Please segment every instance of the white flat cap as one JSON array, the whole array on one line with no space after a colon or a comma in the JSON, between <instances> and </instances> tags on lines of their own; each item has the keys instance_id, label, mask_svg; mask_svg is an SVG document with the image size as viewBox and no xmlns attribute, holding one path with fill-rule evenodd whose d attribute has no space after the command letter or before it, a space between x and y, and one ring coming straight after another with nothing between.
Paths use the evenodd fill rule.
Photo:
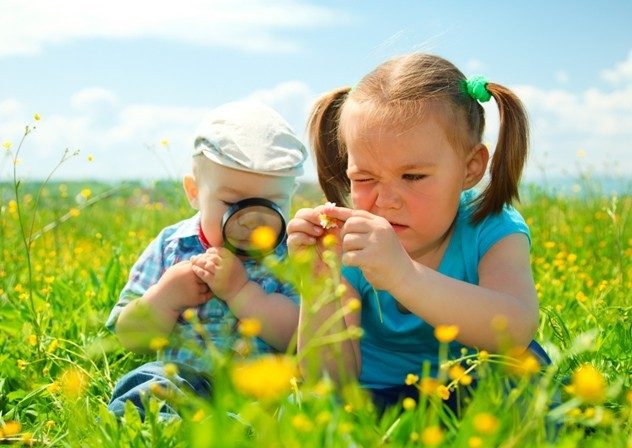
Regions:
<instances>
[{"instance_id":1,"label":"white flat cap","mask_svg":"<svg viewBox=\"0 0 632 448\"><path fill-rule=\"evenodd\" d=\"M227 103L214 109L204 119L195 133L193 156L203 155L218 164L235 169L263 174L287 177L295 177L303 174L302 166L308 154L306 148L279 113L264 104L253 101L240 101Z\"/></svg>"}]
</instances>

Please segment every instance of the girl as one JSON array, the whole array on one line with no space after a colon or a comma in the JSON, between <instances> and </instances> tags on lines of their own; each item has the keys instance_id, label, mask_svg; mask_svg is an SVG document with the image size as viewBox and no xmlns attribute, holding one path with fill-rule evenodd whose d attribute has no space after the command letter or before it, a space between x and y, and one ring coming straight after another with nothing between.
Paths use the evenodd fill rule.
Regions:
<instances>
[{"instance_id":1,"label":"girl","mask_svg":"<svg viewBox=\"0 0 632 448\"><path fill-rule=\"evenodd\" d=\"M329 201L344 205L349 194L353 208L323 206L298 211L287 227L290 252L321 244L325 231L319 223L321 213L337 220L338 249L348 290L342 301L321 310L316 319L307 320L307 307L302 307L298 350L302 349L313 332L351 297L361 298L362 313L348 314L331 329L332 333L354 325L363 327L364 335L360 341L346 341L342 347L344 367L334 359L333 350L321 352L328 372L338 379L344 370L350 371L381 405L395 402L409 392L403 384L408 373L419 373L424 362L431 362L431 376L437 377L439 345L433 334L434 327L447 324L458 327L458 339L449 346L455 358L463 345L489 351L499 351L498 322L502 323L513 346L528 347L542 365L551 361L532 339L538 325L538 302L530 267L530 233L520 214L509 204L518 197L518 184L527 153L528 129L526 113L519 99L508 88L476 78L469 80L449 61L428 54L411 54L387 61L365 76L354 88L341 88L323 96L315 104L309 122L310 141L316 158L320 185ZM482 180L489 162L489 149L481 142L485 121L482 103L493 97L499 106L500 122L498 142L491 162L490 181L478 197L470 190Z\"/></svg>"}]
</instances>

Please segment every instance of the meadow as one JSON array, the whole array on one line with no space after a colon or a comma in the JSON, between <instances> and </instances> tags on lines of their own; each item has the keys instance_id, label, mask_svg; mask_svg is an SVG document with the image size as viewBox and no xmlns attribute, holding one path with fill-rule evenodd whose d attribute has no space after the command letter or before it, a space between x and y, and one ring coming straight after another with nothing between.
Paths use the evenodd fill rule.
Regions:
<instances>
[{"instance_id":1,"label":"meadow","mask_svg":"<svg viewBox=\"0 0 632 448\"><path fill-rule=\"evenodd\" d=\"M212 352L216 368L213 398L204 401L190 396L178 397L158 388L146 400L148 414L143 422L132 406L119 421L107 412L106 405L116 380L134 367L154 358L126 352L103 325L125 282L129 269L149 241L165 226L193 214L177 182L129 183L71 182L2 182L0 191L0 443L37 446L230 447L234 446L335 447L415 446L438 447L632 447L632 303L629 292L632 285L632 232L629 227L632 198L629 188L617 194L606 193L585 178L566 195L534 185L523 185L521 203L517 205L532 231L532 266L540 299L541 319L536 338L554 359L554 364L541 373L531 358L512 353L464 352L460 359L449 359L442 353L443 367L437 379L425 376L423 366L401 381L417 385L421 393L419 401L409 400L379 415L355 382L338 388L327 378L300 378L292 353L250 361ZM328 278L297 287L312 303L335 299L339 285L334 265ZM310 269L309 256L286 263L268 259L269 266L287 281L296 281L302 269ZM294 208L324 202L316 186L302 185L294 202ZM471 398L459 418L440 404L448 395L468 393ZM157 411L165 400L178 408L182 419L161 421ZM443 350L455 335L437 331ZM242 338L247 345L257 331L243 329ZM349 332L337 338L361 337L360 332ZM478 387L471 391L472 378L477 377Z\"/></svg>"}]
</instances>

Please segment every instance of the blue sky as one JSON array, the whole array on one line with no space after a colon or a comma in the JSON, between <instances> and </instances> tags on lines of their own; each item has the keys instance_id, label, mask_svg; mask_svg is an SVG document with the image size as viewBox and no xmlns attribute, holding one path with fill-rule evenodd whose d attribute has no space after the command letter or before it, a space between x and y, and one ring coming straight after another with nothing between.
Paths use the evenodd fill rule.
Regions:
<instances>
[{"instance_id":1,"label":"blue sky","mask_svg":"<svg viewBox=\"0 0 632 448\"><path fill-rule=\"evenodd\" d=\"M0 0L0 144L11 142L14 152L24 129L37 111L42 118L24 145L18 167L21 176L32 179L45 177L67 148L81 152L61 166L55 178L150 179L181 176L188 168L192 133L205 112L226 101L254 97L278 109L302 136L310 104L319 94L342 85L351 85L382 61L399 54L415 51L434 53L451 60L467 74L482 74L515 90L527 105L532 125L532 145L525 177L537 181L544 171L548 177L576 175L578 167L619 177L632 173L632 33L632 1L519 2L475 1L299 1L291 0L247 1L183 0L176 2L120 1L92 1ZM485 104L489 123L485 141L493 144L498 125L494 101ZM7 179L12 168L7 151L0 148L0 179ZM304 180L316 179L310 162Z\"/></svg>"}]
</instances>

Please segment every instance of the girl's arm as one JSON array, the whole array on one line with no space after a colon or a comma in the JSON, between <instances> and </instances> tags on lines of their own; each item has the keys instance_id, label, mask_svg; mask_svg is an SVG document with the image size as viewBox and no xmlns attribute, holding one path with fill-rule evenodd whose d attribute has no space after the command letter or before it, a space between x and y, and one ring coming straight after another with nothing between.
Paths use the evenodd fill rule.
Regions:
<instances>
[{"instance_id":1,"label":"girl's arm","mask_svg":"<svg viewBox=\"0 0 632 448\"><path fill-rule=\"evenodd\" d=\"M351 378L357 378L360 372L361 360L358 339L345 338L337 344L323 344L324 341L333 339L350 328L360 328L360 311L348 312L344 310L352 299L357 299L360 295L344 280L347 289L342 298L329 301L318 309L313 309L314 304L310 297L302 297L300 309L298 340L299 365L304 375L318 378L324 370L336 381L343 381L346 375ZM321 206L316 208L308 208L299 210L288 224L288 249L291 256L303 250L316 250L319 256L313 271L304 281L312 282L316 276L325 275L328 269L320 256L325 249L322 241L326 234L319 221L325 207ZM336 238L337 246L328 248L341 256L339 227L327 231ZM338 266L342 266L339 259Z\"/></svg>"},{"instance_id":2,"label":"girl's arm","mask_svg":"<svg viewBox=\"0 0 632 448\"><path fill-rule=\"evenodd\" d=\"M400 282L393 283L389 291L402 305L434 326L441 325L456 325L459 329L458 341L466 345L494 351L500 348L499 331L505 331L512 344L518 346L527 346L534 336L538 323L538 302L530 267L529 246L526 236L522 234L511 234L498 241L484 256L479 265L479 285L474 285L448 277L416 262L410 262L410 269Z\"/></svg>"}]
</instances>

